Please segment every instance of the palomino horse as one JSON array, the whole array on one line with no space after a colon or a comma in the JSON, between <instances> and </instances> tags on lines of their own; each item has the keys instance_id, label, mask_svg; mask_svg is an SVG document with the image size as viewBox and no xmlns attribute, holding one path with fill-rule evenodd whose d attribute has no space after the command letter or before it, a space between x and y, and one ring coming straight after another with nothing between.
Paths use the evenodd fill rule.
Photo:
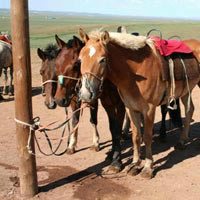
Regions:
<instances>
[{"instance_id":1,"label":"palomino horse","mask_svg":"<svg viewBox=\"0 0 200 200\"><path fill-rule=\"evenodd\" d=\"M139 171L141 160L140 146L141 144L141 132L140 128L141 124L141 114L143 115L144 121L144 131L143 138L146 148L146 155L144 167L141 173L142 177L151 178L153 175L153 160L151 147L152 141L152 132L154 121L156 107L162 104L166 104L168 101L168 94L173 91L173 97L176 99L180 97L184 105L186 117L184 123L184 127L178 143L181 147L188 139L188 134L190 122L193 114L194 108L191 95L191 91L200 82L200 75L199 64L196 59L192 54L180 54L176 53L172 54L175 59L177 68L182 70L184 64L186 72L190 72L193 76L188 78L188 75L179 79L175 79L175 90L171 90L173 85L172 81L163 80L162 67L168 68L168 62L156 49L154 45L154 41L150 38L142 36L136 36L118 33L109 33L105 31L102 33L96 31L96 32L91 33L90 37L80 28L79 34L85 45L81 51L79 57L81 63L82 85L80 92L81 97L85 102L90 102L96 99L103 81L107 76L117 87L121 97L129 113L133 133L132 136L134 152L132 164L129 166L128 173L135 176Z\"/></svg>"},{"instance_id":2,"label":"palomino horse","mask_svg":"<svg viewBox=\"0 0 200 200\"><path fill-rule=\"evenodd\" d=\"M76 105L76 110L80 105L80 100L77 105L77 102L78 97L76 91L76 85L80 83L80 63L78 59L80 50L83 48L84 44L80 39L74 36L72 40L70 40L66 43L56 36L56 40L61 50L56 58L56 69L58 77L58 84L55 96L56 103L60 106L67 106L71 103ZM100 86L103 92L101 94L100 99L103 106L108 116L109 121L109 125L112 136L112 149L107 158L112 161L110 169L116 172L121 169L120 139L121 139L122 126L124 118L125 110L124 104L121 100L116 87L108 80L106 80L103 85ZM91 114L93 118L91 122L94 124L96 131L95 130L96 137L94 137L95 146L99 147L99 138L96 127L97 123L97 113L90 109ZM92 106L97 107L98 103L96 99L95 101L90 103ZM77 131L74 135L74 145L76 144L77 138ZM78 122L79 112L76 117Z\"/></svg>"},{"instance_id":3,"label":"palomino horse","mask_svg":"<svg viewBox=\"0 0 200 200\"><path fill-rule=\"evenodd\" d=\"M12 48L11 44L8 43L2 40L0 40L0 77L2 73L3 70L4 80L3 94L7 94L7 79L8 81L7 72L8 68L10 69L9 86L8 90L8 94L11 95L13 94L13 88L12 84L13 80L13 70L12 53ZM2 36L5 37L7 36Z\"/></svg>"}]
</instances>

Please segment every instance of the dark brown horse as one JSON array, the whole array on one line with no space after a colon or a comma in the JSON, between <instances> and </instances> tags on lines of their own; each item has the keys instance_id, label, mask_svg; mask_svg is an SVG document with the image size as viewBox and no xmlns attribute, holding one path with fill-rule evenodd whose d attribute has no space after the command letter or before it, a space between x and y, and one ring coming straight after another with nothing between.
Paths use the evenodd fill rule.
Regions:
<instances>
[{"instance_id":1,"label":"dark brown horse","mask_svg":"<svg viewBox=\"0 0 200 200\"><path fill-rule=\"evenodd\" d=\"M54 96L56 91L57 85L57 78L56 73L55 60L57 55L59 51L59 49L57 45L49 44L45 49L44 51L39 48L38 47L37 53L40 58L41 58L42 62L42 66L40 70L40 74L42 77L42 92L43 96L45 96L44 104L46 105L48 109L54 109L56 108L56 104L54 100Z\"/></svg>"},{"instance_id":2,"label":"dark brown horse","mask_svg":"<svg viewBox=\"0 0 200 200\"><path fill-rule=\"evenodd\" d=\"M60 106L68 106L69 104L73 105L71 110L74 110L80 107L80 102L76 92L76 87L81 77L80 70L80 63L78 59L80 50L83 48L84 44L80 39L74 36L72 40L70 40L66 43L56 36L56 40L61 50L56 58L56 69L58 77L58 84L55 96L56 103ZM121 168L120 140L121 136L123 120L124 120L125 108L120 98L116 87L108 80L106 80L103 85L100 86L102 91L103 91L100 96L100 99L103 106L108 115L109 121L110 130L112 135L112 149L108 157L112 161L111 165L111 169L118 172ZM96 128L97 122L97 113L91 109L91 122ZM94 146L99 146L99 137L97 133L97 129L95 128ZM97 108L98 104L97 100L90 103L93 107ZM77 140L77 131L74 135L74 139L75 143L72 145L75 145ZM77 123L79 119L79 113L76 113L75 117ZM74 126L77 124L75 122Z\"/></svg>"},{"instance_id":3,"label":"dark brown horse","mask_svg":"<svg viewBox=\"0 0 200 200\"><path fill-rule=\"evenodd\" d=\"M193 114L194 108L191 95L192 89L200 82L200 75L199 64L193 54L184 54L174 53L172 56L178 69L183 70L183 61L186 72L190 72L190 77L187 73L175 80L175 90L171 89L173 85L172 81L163 80L162 75L162 71L163 67L168 68L168 62L156 49L154 45L154 41L150 38L142 36L133 36L129 34L111 33L109 34L106 30L102 33L98 32L93 32L89 37L81 28L79 32L81 39L86 43L80 53L79 57L81 62L82 84L81 91L80 89L82 99L87 102L91 102L98 97L99 90L105 78L109 78L117 87L121 97L129 113L129 116L131 120L133 146L134 150L133 161L129 167L128 172L133 175L137 174L139 171L141 160L140 146L141 142L141 132L140 128L141 124L141 114L143 115L144 121L144 131L143 138L146 148L146 155L144 167L141 173L143 177L151 178L153 174L153 160L151 147L152 141L152 132L154 121L156 107L161 104L165 104L169 101L167 94L171 94L172 91L174 99L176 99L180 97L185 108L186 117L184 123L184 128L179 140L179 145L182 146L188 139L188 133L191 119Z\"/></svg>"}]
</instances>

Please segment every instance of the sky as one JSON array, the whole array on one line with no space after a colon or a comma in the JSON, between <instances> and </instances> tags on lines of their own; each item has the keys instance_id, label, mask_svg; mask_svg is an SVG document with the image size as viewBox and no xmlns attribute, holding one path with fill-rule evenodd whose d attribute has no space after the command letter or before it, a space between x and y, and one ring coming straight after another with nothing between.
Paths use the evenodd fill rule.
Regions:
<instances>
[{"instance_id":1,"label":"sky","mask_svg":"<svg viewBox=\"0 0 200 200\"><path fill-rule=\"evenodd\" d=\"M136 16L159 17L181 18L188 19L200 19L200 0L29 0L29 10L48 11L56 11L79 12L95 13L104 14L121 15L132 16ZM0 8L10 8L10 0L0 0Z\"/></svg>"}]
</instances>

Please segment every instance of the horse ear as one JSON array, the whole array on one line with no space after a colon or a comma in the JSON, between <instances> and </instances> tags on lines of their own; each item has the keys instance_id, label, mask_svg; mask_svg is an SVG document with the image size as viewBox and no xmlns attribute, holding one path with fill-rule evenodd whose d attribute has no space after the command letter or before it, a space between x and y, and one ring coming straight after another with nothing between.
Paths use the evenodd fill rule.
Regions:
<instances>
[{"instance_id":1,"label":"horse ear","mask_svg":"<svg viewBox=\"0 0 200 200\"><path fill-rule=\"evenodd\" d=\"M122 33L127 33L127 30L125 26L120 26L117 28L117 32Z\"/></svg>"},{"instance_id":2,"label":"horse ear","mask_svg":"<svg viewBox=\"0 0 200 200\"><path fill-rule=\"evenodd\" d=\"M37 52L38 56L44 61L45 61L46 57L45 53L39 48L38 47Z\"/></svg>"},{"instance_id":3,"label":"horse ear","mask_svg":"<svg viewBox=\"0 0 200 200\"><path fill-rule=\"evenodd\" d=\"M61 49L65 46L66 46L66 43L57 36L57 33L55 36L56 41L58 45Z\"/></svg>"},{"instance_id":4,"label":"horse ear","mask_svg":"<svg viewBox=\"0 0 200 200\"><path fill-rule=\"evenodd\" d=\"M79 28L78 32L81 40L85 43L87 43L88 39L89 41L89 36L82 30L84 29Z\"/></svg>"},{"instance_id":5,"label":"horse ear","mask_svg":"<svg viewBox=\"0 0 200 200\"><path fill-rule=\"evenodd\" d=\"M78 49L79 49L80 45L79 43L79 39L75 36L73 36L73 39L72 46Z\"/></svg>"},{"instance_id":6,"label":"horse ear","mask_svg":"<svg viewBox=\"0 0 200 200\"><path fill-rule=\"evenodd\" d=\"M107 45L107 44L110 40L109 33L106 31L104 31L101 36L101 43L102 41L103 45Z\"/></svg>"}]
</instances>

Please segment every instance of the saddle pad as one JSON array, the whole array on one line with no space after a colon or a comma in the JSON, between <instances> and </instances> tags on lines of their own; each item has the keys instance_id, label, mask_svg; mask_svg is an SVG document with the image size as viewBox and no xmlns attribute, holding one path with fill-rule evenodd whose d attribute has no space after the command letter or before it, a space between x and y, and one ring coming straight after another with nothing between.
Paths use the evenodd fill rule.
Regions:
<instances>
[{"instance_id":1,"label":"saddle pad","mask_svg":"<svg viewBox=\"0 0 200 200\"><path fill-rule=\"evenodd\" d=\"M8 44L12 44L11 41L9 41L5 36L1 35L0 35L0 40L1 40L8 43Z\"/></svg>"},{"instance_id":2,"label":"saddle pad","mask_svg":"<svg viewBox=\"0 0 200 200\"><path fill-rule=\"evenodd\" d=\"M170 56L170 57L173 61L174 65L174 73L175 79L176 81L181 80L185 80L185 76L184 67L181 61L180 57L181 57L186 69L187 76L189 80L196 78L199 76L200 70L199 64L197 60L194 57L192 53L190 54L175 53ZM163 67L161 68L162 76L162 80L169 81L170 81L169 68L167 57L164 57L165 62L163 62Z\"/></svg>"},{"instance_id":3,"label":"saddle pad","mask_svg":"<svg viewBox=\"0 0 200 200\"><path fill-rule=\"evenodd\" d=\"M151 36L152 39L154 40L156 49L158 49L159 50L161 55L166 56L168 56L175 52L180 53L190 53L192 52L190 48L181 41L177 40L165 40L161 39L158 37Z\"/></svg>"}]
</instances>

